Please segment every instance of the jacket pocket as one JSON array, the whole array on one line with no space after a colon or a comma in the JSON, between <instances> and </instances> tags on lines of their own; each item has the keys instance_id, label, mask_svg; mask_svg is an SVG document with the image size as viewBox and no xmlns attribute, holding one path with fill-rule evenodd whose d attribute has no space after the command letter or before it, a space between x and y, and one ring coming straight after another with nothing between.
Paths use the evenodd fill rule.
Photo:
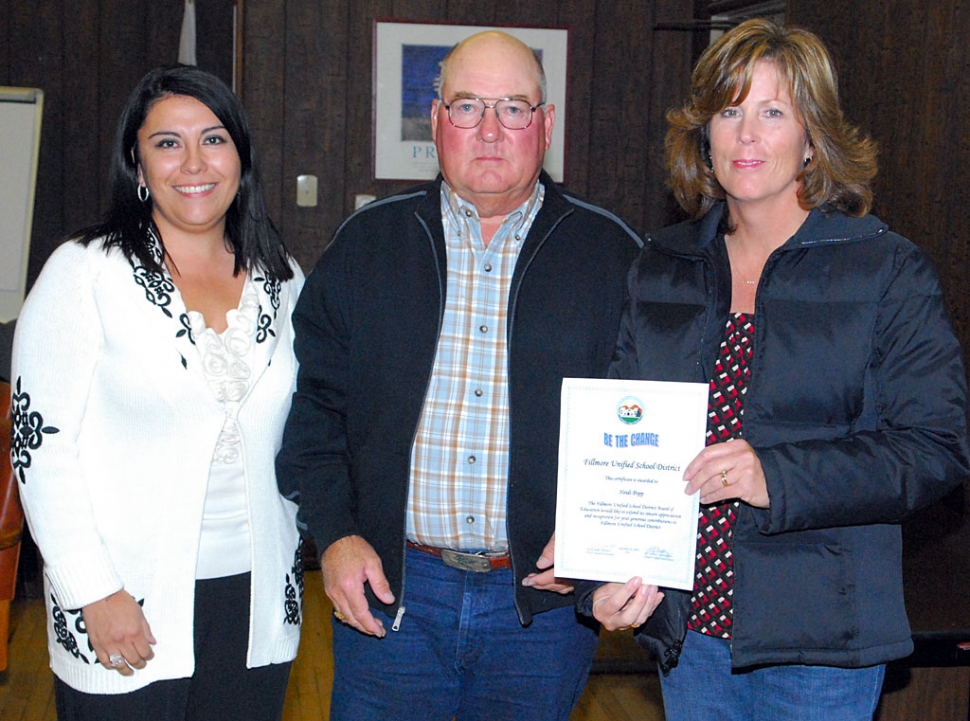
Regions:
<instances>
[{"instance_id":1,"label":"jacket pocket","mask_svg":"<svg viewBox=\"0 0 970 721\"><path fill-rule=\"evenodd\" d=\"M850 649L859 632L852 615L853 599L856 592L851 572L851 550L834 539L815 543L784 542L775 537L770 543L745 543L741 553L735 555L735 611L733 635L734 645L754 654L784 652L790 662L803 661L815 651L836 651Z\"/></svg>"}]
</instances>

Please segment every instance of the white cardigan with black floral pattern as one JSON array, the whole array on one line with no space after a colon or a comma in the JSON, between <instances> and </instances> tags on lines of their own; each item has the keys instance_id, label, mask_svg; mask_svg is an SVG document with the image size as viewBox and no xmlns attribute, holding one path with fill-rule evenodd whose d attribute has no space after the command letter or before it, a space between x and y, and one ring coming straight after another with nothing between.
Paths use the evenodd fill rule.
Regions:
<instances>
[{"instance_id":1,"label":"white cardigan with black floral pattern","mask_svg":"<svg viewBox=\"0 0 970 721\"><path fill-rule=\"evenodd\" d=\"M129 692L157 680L193 675L193 607L196 562L209 467L225 419L222 408L209 391L181 297L168 275L149 272L95 241L88 246L68 241L51 255L18 317L13 357L13 439L11 456L31 531L43 555L51 666L58 677L81 692L109 694ZM251 273L260 301L256 356L250 389L239 408L237 423L242 435L252 548L252 600L248 665L254 667L293 660L298 647L303 580L295 506L278 494L274 464L296 379L291 317L304 277L294 262L295 280L273 284ZM129 678L100 666L88 641L79 608L123 588L140 602L157 642L154 659Z\"/></svg>"}]
</instances>

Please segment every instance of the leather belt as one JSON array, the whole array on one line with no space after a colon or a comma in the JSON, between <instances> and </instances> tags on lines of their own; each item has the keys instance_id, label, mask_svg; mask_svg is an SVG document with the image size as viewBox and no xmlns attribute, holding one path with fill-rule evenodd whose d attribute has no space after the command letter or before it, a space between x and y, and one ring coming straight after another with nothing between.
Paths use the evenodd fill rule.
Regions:
<instances>
[{"instance_id":1,"label":"leather belt","mask_svg":"<svg viewBox=\"0 0 970 721\"><path fill-rule=\"evenodd\" d=\"M407 541L407 547L440 558L446 565L460 570L478 572L489 572L495 569L512 569L510 554L506 553L498 555L465 553L448 549L444 549L417 544L411 541Z\"/></svg>"}]
</instances>

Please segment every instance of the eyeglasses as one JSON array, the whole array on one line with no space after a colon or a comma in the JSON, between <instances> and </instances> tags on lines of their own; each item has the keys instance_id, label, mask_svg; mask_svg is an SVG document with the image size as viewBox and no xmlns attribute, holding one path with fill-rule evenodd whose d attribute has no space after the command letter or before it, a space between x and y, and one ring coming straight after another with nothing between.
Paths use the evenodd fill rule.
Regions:
<instances>
[{"instance_id":1,"label":"eyeglasses","mask_svg":"<svg viewBox=\"0 0 970 721\"><path fill-rule=\"evenodd\" d=\"M487 109L493 109L500 124L507 129L514 130L521 130L529 127L532 121L534 112L546 103L541 102L532 107L527 101L508 98L496 99L494 103L488 104L482 98L470 97L456 99L450 104L442 104L448 112L450 122L457 128L468 129L477 127L482 121Z\"/></svg>"}]
</instances>

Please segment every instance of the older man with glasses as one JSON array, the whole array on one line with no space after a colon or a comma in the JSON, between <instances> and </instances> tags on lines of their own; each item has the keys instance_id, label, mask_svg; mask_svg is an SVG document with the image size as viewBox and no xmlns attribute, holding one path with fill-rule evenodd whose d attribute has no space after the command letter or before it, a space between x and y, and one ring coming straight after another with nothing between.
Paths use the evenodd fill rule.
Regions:
<instances>
[{"instance_id":1,"label":"older man with glasses","mask_svg":"<svg viewBox=\"0 0 970 721\"><path fill-rule=\"evenodd\" d=\"M370 204L344 222L308 280L294 317L301 374L277 467L282 491L300 502L300 518L321 551L325 590L333 602L335 675L330 719L432 720L566 719L583 689L596 643L596 630L576 618L569 582L557 580L552 569L561 378L604 377L615 345L627 269L638 251L638 238L613 215L563 192L541 169L555 123L555 107L545 103L545 79L540 61L526 45L501 31L474 35L453 48L443 63L430 118L442 174L434 183Z\"/></svg>"}]
</instances>

